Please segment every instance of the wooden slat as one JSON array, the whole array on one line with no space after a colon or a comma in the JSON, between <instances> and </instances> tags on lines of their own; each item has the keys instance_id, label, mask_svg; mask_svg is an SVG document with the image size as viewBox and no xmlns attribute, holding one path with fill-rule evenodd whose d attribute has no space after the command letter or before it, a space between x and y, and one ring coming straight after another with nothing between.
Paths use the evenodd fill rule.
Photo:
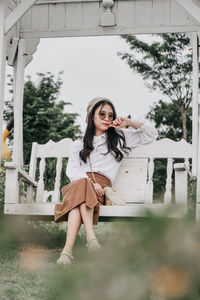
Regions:
<instances>
[{"instance_id":1,"label":"wooden slat","mask_svg":"<svg viewBox=\"0 0 200 300\"><path fill-rule=\"evenodd\" d=\"M18 44L19 40L19 38L13 38L8 57L8 65L13 66L14 64L15 59L17 51Z\"/></svg>"},{"instance_id":2,"label":"wooden slat","mask_svg":"<svg viewBox=\"0 0 200 300\"><path fill-rule=\"evenodd\" d=\"M17 165L22 167L23 165L23 104L24 82L24 78L25 56L24 57L25 50L25 41L24 39L20 39L18 45L18 51L16 64L14 66L14 76L13 80L14 90L14 132L13 153L13 157L12 155L13 160Z\"/></svg>"},{"instance_id":3,"label":"wooden slat","mask_svg":"<svg viewBox=\"0 0 200 300\"><path fill-rule=\"evenodd\" d=\"M118 2L117 24L120 26L132 26L134 23L134 15L135 5L134 1L128 1L124 0L126 1L118 1Z\"/></svg>"},{"instance_id":4,"label":"wooden slat","mask_svg":"<svg viewBox=\"0 0 200 300\"><path fill-rule=\"evenodd\" d=\"M150 211L157 215L163 215L167 211L169 217L181 218L186 215L187 211L187 206L182 204L177 205L173 204L174 205L154 204L133 204L135 205L117 206L100 206L100 221L102 217L110 218L111 217L121 217L125 218L136 217L146 217L146 210ZM21 203L19 204L5 204L5 213L8 215L15 215L38 216L52 216L52 220L54 215L54 211L55 203L41 203L27 204Z\"/></svg>"},{"instance_id":5,"label":"wooden slat","mask_svg":"<svg viewBox=\"0 0 200 300\"><path fill-rule=\"evenodd\" d=\"M26 29L24 30L28 29L31 29L32 27L32 11L31 9L21 18L20 23L21 30L22 29Z\"/></svg>"},{"instance_id":6,"label":"wooden slat","mask_svg":"<svg viewBox=\"0 0 200 300\"><path fill-rule=\"evenodd\" d=\"M36 198L36 202L42 202L43 200L44 184L44 179L45 163L45 159L43 158L41 158L39 168L39 178L37 191Z\"/></svg>"},{"instance_id":7,"label":"wooden slat","mask_svg":"<svg viewBox=\"0 0 200 300\"><path fill-rule=\"evenodd\" d=\"M37 187L37 182L31 177L23 170L19 167L13 162L6 162L4 165L6 169L10 169L17 170L17 171L19 175L19 176L23 177L26 182L34 186L35 187Z\"/></svg>"},{"instance_id":8,"label":"wooden slat","mask_svg":"<svg viewBox=\"0 0 200 300\"><path fill-rule=\"evenodd\" d=\"M66 9L65 4L62 3L58 5L52 4L54 5L49 4L49 29L55 30L65 28L66 24Z\"/></svg>"},{"instance_id":9,"label":"wooden slat","mask_svg":"<svg viewBox=\"0 0 200 300\"><path fill-rule=\"evenodd\" d=\"M82 6L83 12L83 17L82 15L83 21L83 27L87 27L85 28L92 27L97 27L99 24L99 3L97 2L93 2L89 3L83 3L83 8Z\"/></svg>"},{"instance_id":10,"label":"wooden slat","mask_svg":"<svg viewBox=\"0 0 200 300\"><path fill-rule=\"evenodd\" d=\"M193 68L192 73L192 120L192 135L193 153L192 162L193 160L192 168L192 172L193 176L197 176L198 162L198 133L199 127L198 120L199 90L199 38L196 32L195 31L192 35L192 42L193 60L192 64Z\"/></svg>"},{"instance_id":11,"label":"wooden slat","mask_svg":"<svg viewBox=\"0 0 200 300\"><path fill-rule=\"evenodd\" d=\"M135 0L135 23L136 25L140 25L145 26L143 25L151 24L152 18L152 1L154 0Z\"/></svg>"},{"instance_id":12,"label":"wooden slat","mask_svg":"<svg viewBox=\"0 0 200 300\"><path fill-rule=\"evenodd\" d=\"M36 157L69 157L70 153L71 153L71 149L73 142L70 138L66 138L56 143L51 140L47 143L43 145L41 144L37 144L36 154Z\"/></svg>"},{"instance_id":13,"label":"wooden slat","mask_svg":"<svg viewBox=\"0 0 200 300\"><path fill-rule=\"evenodd\" d=\"M171 203L172 197L172 178L173 166L173 162L172 158L168 158L167 163L167 170L166 187L166 191L164 197L164 203L167 204Z\"/></svg>"},{"instance_id":14,"label":"wooden slat","mask_svg":"<svg viewBox=\"0 0 200 300\"><path fill-rule=\"evenodd\" d=\"M60 185L61 177L62 163L62 159L60 156L57 160L56 169L56 176L54 189L52 202L55 202L53 203L59 202L60 198Z\"/></svg>"},{"instance_id":15,"label":"wooden slat","mask_svg":"<svg viewBox=\"0 0 200 300\"><path fill-rule=\"evenodd\" d=\"M133 159L125 158L124 158L121 164L117 175L115 180L113 184L118 189L122 195L124 200L128 203L133 203L137 202L144 203L146 200L147 175L147 172L148 158Z\"/></svg>"},{"instance_id":16,"label":"wooden slat","mask_svg":"<svg viewBox=\"0 0 200 300\"><path fill-rule=\"evenodd\" d=\"M146 199L146 203L153 203L153 182L154 166L154 159L152 158L151 157L148 165L148 177L147 186Z\"/></svg>"},{"instance_id":17,"label":"wooden slat","mask_svg":"<svg viewBox=\"0 0 200 300\"><path fill-rule=\"evenodd\" d=\"M171 1L167 0L153 0L152 17L152 24L159 24L161 25L166 24L170 24L170 15Z\"/></svg>"},{"instance_id":18,"label":"wooden slat","mask_svg":"<svg viewBox=\"0 0 200 300\"><path fill-rule=\"evenodd\" d=\"M82 27L82 21L83 23L82 16L83 13L82 8L82 3L72 4L71 3L66 5L66 28L70 29L73 28L78 28Z\"/></svg>"},{"instance_id":19,"label":"wooden slat","mask_svg":"<svg viewBox=\"0 0 200 300\"><path fill-rule=\"evenodd\" d=\"M48 29L49 17L48 5L40 5L38 6L34 6L32 9L32 29L37 30L41 30Z\"/></svg>"},{"instance_id":20,"label":"wooden slat","mask_svg":"<svg viewBox=\"0 0 200 300\"><path fill-rule=\"evenodd\" d=\"M141 145L138 147L133 148L129 156L127 157L145 157L166 158L171 157L176 158L191 158L193 149L192 145L188 143L183 139L181 141L177 142L175 142L175 141L165 138L164 139L147 144Z\"/></svg>"}]
</instances>

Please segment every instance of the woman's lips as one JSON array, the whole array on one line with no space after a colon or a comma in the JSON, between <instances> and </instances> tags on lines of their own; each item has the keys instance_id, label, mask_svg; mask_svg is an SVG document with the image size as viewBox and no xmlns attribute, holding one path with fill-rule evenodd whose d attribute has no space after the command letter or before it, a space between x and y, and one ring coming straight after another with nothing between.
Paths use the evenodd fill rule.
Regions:
<instances>
[{"instance_id":1,"label":"woman's lips","mask_svg":"<svg viewBox=\"0 0 200 300\"><path fill-rule=\"evenodd\" d=\"M106 123L102 123L104 124L103 125L108 126L110 125Z\"/></svg>"}]
</instances>

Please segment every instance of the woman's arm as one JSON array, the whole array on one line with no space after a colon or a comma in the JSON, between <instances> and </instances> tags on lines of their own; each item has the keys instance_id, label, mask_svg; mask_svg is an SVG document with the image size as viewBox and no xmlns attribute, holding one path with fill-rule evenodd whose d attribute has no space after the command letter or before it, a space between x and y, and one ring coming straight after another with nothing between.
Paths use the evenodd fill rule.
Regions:
<instances>
[{"instance_id":1,"label":"woman's arm","mask_svg":"<svg viewBox=\"0 0 200 300\"><path fill-rule=\"evenodd\" d=\"M148 121L142 122L131 120L128 118L122 117L120 117L113 121L112 127L119 128L123 131L125 136L127 147L133 147L140 144L143 144L151 142L157 138L158 134L158 133L155 127L149 122ZM122 128L126 126L129 126L133 128Z\"/></svg>"},{"instance_id":2,"label":"woman's arm","mask_svg":"<svg viewBox=\"0 0 200 300\"><path fill-rule=\"evenodd\" d=\"M87 174L86 173L83 169L83 163L80 158L79 155L79 153L82 148L82 141L80 140L76 140L73 144L71 154L69 158L66 170L66 173L70 180L70 181L74 181L83 178L88 178Z\"/></svg>"}]
</instances>

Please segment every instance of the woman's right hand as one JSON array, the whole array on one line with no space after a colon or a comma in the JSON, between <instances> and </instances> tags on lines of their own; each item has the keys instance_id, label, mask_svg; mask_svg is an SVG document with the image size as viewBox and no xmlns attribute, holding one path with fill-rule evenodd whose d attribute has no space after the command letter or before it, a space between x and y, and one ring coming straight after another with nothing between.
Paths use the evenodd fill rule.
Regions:
<instances>
[{"instance_id":1,"label":"woman's right hand","mask_svg":"<svg viewBox=\"0 0 200 300\"><path fill-rule=\"evenodd\" d=\"M97 183L93 183L94 188L97 195L98 196L103 196L104 194L104 190L101 186L101 185Z\"/></svg>"}]
</instances>

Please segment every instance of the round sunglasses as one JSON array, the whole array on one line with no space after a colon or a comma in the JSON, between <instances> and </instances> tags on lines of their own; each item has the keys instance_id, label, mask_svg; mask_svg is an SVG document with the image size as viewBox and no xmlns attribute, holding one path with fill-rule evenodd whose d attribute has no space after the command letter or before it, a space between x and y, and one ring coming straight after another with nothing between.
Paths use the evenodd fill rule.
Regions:
<instances>
[{"instance_id":1,"label":"round sunglasses","mask_svg":"<svg viewBox=\"0 0 200 300\"><path fill-rule=\"evenodd\" d=\"M104 120L105 119L107 114L105 112L101 112L101 111L97 114L99 114L99 118L102 120ZM113 113L108 113L108 117L109 121L113 121L114 117Z\"/></svg>"}]
</instances>

